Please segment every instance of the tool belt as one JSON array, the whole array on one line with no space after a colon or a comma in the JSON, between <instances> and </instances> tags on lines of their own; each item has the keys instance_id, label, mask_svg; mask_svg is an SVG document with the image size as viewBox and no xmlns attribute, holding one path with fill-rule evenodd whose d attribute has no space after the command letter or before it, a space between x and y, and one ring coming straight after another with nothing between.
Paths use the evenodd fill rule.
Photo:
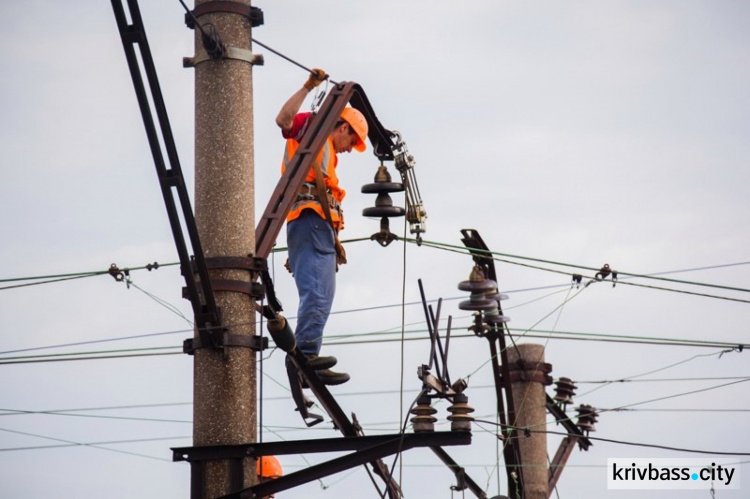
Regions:
<instances>
[{"instance_id":1,"label":"tool belt","mask_svg":"<svg viewBox=\"0 0 750 499\"><path fill-rule=\"evenodd\" d=\"M314 202L320 204L321 208L325 215L325 218L332 227L334 234L334 246L336 254L336 272L340 265L347 263L346 254L345 250L338 237L338 231L336 228L331 216L331 209L335 210L341 219L342 215L340 205L333 196L329 189L325 188L324 180L320 167L314 166L316 177L316 183L304 183L298 192L297 199L292 208L296 209L300 204L305 203ZM290 273L292 272L288 258L284 266ZM321 198L317 194L323 190L326 190L326 196Z\"/></svg>"},{"instance_id":2,"label":"tool belt","mask_svg":"<svg viewBox=\"0 0 750 499\"><path fill-rule=\"evenodd\" d=\"M312 183L304 183L298 193L295 204L295 207L302 202L311 201L320 203L317 186ZM329 207L337 212L338 215L341 216L341 208L339 203L333 196L330 190L326 189L326 195Z\"/></svg>"}]
</instances>

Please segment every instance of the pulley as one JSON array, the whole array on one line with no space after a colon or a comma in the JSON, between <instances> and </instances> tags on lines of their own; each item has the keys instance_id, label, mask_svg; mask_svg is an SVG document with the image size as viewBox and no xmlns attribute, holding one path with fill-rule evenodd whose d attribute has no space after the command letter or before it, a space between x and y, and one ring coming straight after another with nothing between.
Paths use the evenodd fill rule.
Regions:
<instances>
[{"instance_id":1,"label":"pulley","mask_svg":"<svg viewBox=\"0 0 750 499\"><path fill-rule=\"evenodd\" d=\"M399 237L389 231L389 217L395 217L404 216L406 212L402 207L394 206L389 193L394 192L400 192L404 191L404 184L392 182L392 178L385 165L381 164L378 169L374 179L374 183L364 185L361 189L361 193L377 194L375 206L363 209L363 216L370 217L381 217L380 232L372 235L370 239L378 241L382 246L386 246Z\"/></svg>"}]
</instances>

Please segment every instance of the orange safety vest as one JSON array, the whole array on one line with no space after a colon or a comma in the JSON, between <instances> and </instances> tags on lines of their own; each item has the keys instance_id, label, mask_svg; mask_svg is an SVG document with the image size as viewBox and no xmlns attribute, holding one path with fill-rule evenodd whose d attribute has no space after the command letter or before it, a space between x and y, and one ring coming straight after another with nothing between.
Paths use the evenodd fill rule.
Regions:
<instances>
[{"instance_id":1,"label":"orange safety vest","mask_svg":"<svg viewBox=\"0 0 750 499\"><path fill-rule=\"evenodd\" d=\"M327 189L331 215L334 226L338 232L344 228L344 222L343 211L340 205L346 195L346 191L339 187L339 182L336 174L337 158L330 136L314 161L320 166L324 176L324 181ZM322 219L327 219L320 203L309 195L300 194L287 215L287 223L299 217L304 209L313 209ZM285 152L281 167L282 175L300 145L295 139L287 139ZM315 171L311 168L305 180L307 184L314 186L316 181Z\"/></svg>"}]
</instances>

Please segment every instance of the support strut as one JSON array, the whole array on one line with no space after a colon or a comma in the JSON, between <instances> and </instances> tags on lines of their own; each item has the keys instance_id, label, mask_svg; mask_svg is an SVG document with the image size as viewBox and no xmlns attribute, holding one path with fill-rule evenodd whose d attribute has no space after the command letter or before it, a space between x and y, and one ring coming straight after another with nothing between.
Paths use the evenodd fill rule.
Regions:
<instances>
[{"instance_id":1,"label":"support strut","mask_svg":"<svg viewBox=\"0 0 750 499\"><path fill-rule=\"evenodd\" d=\"M215 299L186 185L180 164L175 143L137 0L127 0L132 24L128 24L122 0L111 0L118 27L159 181L180 263L181 271L186 283L186 293L192 306L201 345L205 347L221 347L224 330L221 323L221 315ZM147 93L147 82L169 162L169 167L165 161ZM143 67L140 67L136 53L136 45L139 50ZM192 261L188 247L188 239L194 254ZM180 214L185 226L185 235L180 218ZM191 268L194 261L196 273ZM144 83L143 71L146 78Z\"/></svg>"},{"instance_id":2,"label":"support strut","mask_svg":"<svg viewBox=\"0 0 750 499\"><path fill-rule=\"evenodd\" d=\"M516 418L511 385L511 380L505 338L505 323L501 325L492 325L486 336L490 344L490 353L493 370L499 419L502 429L506 430L503 450L509 487L517 483L517 490L510 492L513 497L524 498L522 459L519 448L516 444L518 433L513 426ZM477 231L469 229L462 229L462 241L468 249L476 264L483 268L487 277L497 283L497 278L494 263L490 250ZM503 315L499 299L498 301L498 313ZM503 401L503 393L505 397L505 405Z\"/></svg>"}]
</instances>

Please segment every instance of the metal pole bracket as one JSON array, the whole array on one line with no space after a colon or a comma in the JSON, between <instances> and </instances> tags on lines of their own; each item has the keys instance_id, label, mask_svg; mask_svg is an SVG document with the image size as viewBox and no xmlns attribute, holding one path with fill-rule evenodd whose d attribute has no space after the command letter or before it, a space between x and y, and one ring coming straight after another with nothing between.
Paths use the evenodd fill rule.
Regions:
<instances>
[{"instance_id":1,"label":"metal pole bracket","mask_svg":"<svg viewBox=\"0 0 750 499\"><path fill-rule=\"evenodd\" d=\"M188 28L195 29L195 20L205 14L216 13L231 13L241 15L249 19L252 27L257 27L264 24L264 20L263 11L259 8L243 3L225 0L215 0L217 1L207 2L196 6L195 9L185 14L185 23Z\"/></svg>"},{"instance_id":2,"label":"metal pole bracket","mask_svg":"<svg viewBox=\"0 0 750 499\"><path fill-rule=\"evenodd\" d=\"M226 50L221 59L215 59L208 54L205 49L199 49L194 57L183 57L183 67L187 68L192 67L209 60L214 60L233 59L247 62L254 66L260 66L264 65L264 56L261 54L253 54L251 50L230 46L225 46Z\"/></svg>"}]
</instances>

